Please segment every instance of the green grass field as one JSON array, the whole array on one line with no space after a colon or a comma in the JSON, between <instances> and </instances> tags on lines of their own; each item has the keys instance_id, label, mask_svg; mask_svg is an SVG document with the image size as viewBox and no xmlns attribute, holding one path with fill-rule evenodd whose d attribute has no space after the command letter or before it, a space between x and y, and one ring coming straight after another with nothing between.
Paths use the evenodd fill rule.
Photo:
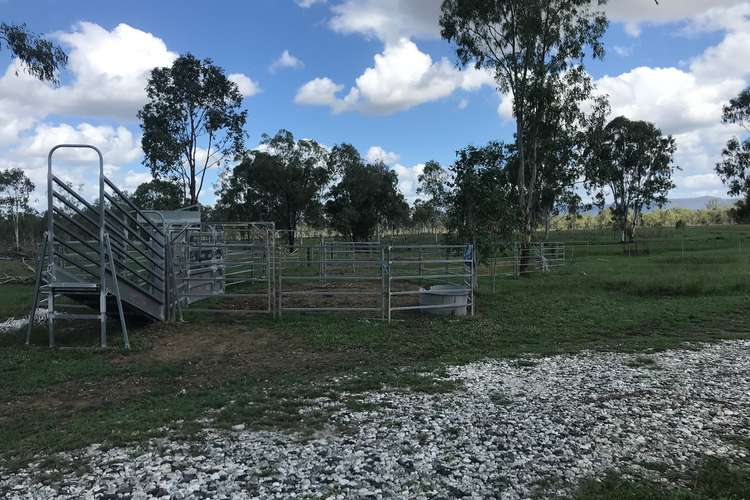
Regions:
<instances>
[{"instance_id":1,"label":"green grass field","mask_svg":"<svg viewBox=\"0 0 750 500\"><path fill-rule=\"evenodd\" d=\"M516 280L508 278L498 279L494 295L488 279L481 279L476 318L456 320L409 314L390 325L374 319L343 315L286 315L278 321L266 316L187 315L188 324L131 325L132 352L126 355L117 347L117 326L110 329L115 346L105 352L77 347L97 345L97 327L91 324L73 325L60 334L62 349L46 350L46 329L34 330L34 347L24 348L21 333L0 335L0 466L13 467L37 454L84 446L94 442L114 445L141 440L164 432L157 429L168 424L176 435L191 435L198 427L193 421L212 412L223 425L243 423L252 428L313 428L320 423L314 419L300 420L297 410L306 399L332 391L379 389L383 383L430 392L449 390L421 374L425 369L486 358L574 352L584 349L633 351L673 348L688 342L703 342L750 337L750 228L746 227L688 229L695 244L683 252L682 247L656 248L647 255L629 258L621 251L575 253L561 269ZM747 475L748 470L729 469L720 464L708 464L706 471L696 471L715 489L690 491L679 497L669 496L651 485L633 485L615 478L581 489L582 498L712 498L716 493L714 475ZM30 285L0 286L0 322L5 316L26 314L31 296ZM331 380L343 374L352 376L343 388ZM572 241L582 234L554 234L558 240ZM251 412L246 405L227 405L231 401L255 401ZM739 498L728 488L725 498Z\"/></svg>"}]
</instances>

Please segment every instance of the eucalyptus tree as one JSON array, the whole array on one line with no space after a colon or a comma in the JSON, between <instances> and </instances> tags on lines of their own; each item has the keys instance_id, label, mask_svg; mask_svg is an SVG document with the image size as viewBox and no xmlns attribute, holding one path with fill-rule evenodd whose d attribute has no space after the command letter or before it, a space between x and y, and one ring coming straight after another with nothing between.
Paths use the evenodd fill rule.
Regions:
<instances>
[{"instance_id":1,"label":"eucalyptus tree","mask_svg":"<svg viewBox=\"0 0 750 500\"><path fill-rule=\"evenodd\" d=\"M552 118L561 87L571 84L578 86L584 92L570 92L572 99L567 105L578 105L588 99L590 88L581 81L588 78L582 68L585 57L603 58L604 47L601 41L608 25L605 14L597 8L606 1L576 0L444 0L440 21L442 37L456 44L458 64L464 67L469 65L492 72L500 90L513 98L513 114L516 123L515 146L517 164L513 181L516 187L523 246L529 246L536 223L540 180L556 170L544 168L544 157L549 145L550 127L564 127L565 123Z\"/></svg>"},{"instance_id":2,"label":"eucalyptus tree","mask_svg":"<svg viewBox=\"0 0 750 500\"><path fill-rule=\"evenodd\" d=\"M388 227L395 228L408 222L409 206L398 189L398 177L395 171L390 170L382 163L367 164L361 157L356 148L349 144L342 144L334 147L330 153L329 162L330 170L337 173L339 181L330 188L324 210L330 226L353 241L367 241L374 236L378 227Z\"/></svg>"},{"instance_id":3,"label":"eucalyptus tree","mask_svg":"<svg viewBox=\"0 0 750 500\"><path fill-rule=\"evenodd\" d=\"M750 222L750 136L746 136L743 141L738 135L731 138L722 152L722 159L716 166L716 171L724 183L729 189L729 194L733 196L744 196L731 211L731 215L734 221L740 223ZM745 89L735 98L731 100L723 109L723 122L726 124L740 126L746 134L750 134L750 87Z\"/></svg>"},{"instance_id":4,"label":"eucalyptus tree","mask_svg":"<svg viewBox=\"0 0 750 500\"><path fill-rule=\"evenodd\" d=\"M446 171L437 161L431 160L424 164L423 170L418 176L417 194L421 197L415 201L413 209L413 218L416 223L423 227L427 227L433 232L445 222L447 195L446 189L448 180Z\"/></svg>"},{"instance_id":5,"label":"eucalyptus tree","mask_svg":"<svg viewBox=\"0 0 750 500\"><path fill-rule=\"evenodd\" d=\"M199 60L190 53L177 58L170 67L154 68L146 88L148 102L138 113L143 133L142 146L145 155L144 162L155 178L176 181L182 185L189 203L197 204L204 184L206 173L211 168L225 166L243 153L245 134L243 128L246 122L247 111L241 109L243 98L237 84L228 79L223 69L215 65L210 59Z\"/></svg>"},{"instance_id":6,"label":"eucalyptus tree","mask_svg":"<svg viewBox=\"0 0 750 500\"><path fill-rule=\"evenodd\" d=\"M511 148L500 142L491 142L483 147L469 146L457 152L457 159L450 167L450 178L447 195L448 207L448 226L452 234L462 241L469 241L477 244L481 253L500 242L509 241L518 229L519 215L517 188L513 181L513 173L510 165L514 156Z\"/></svg>"},{"instance_id":7,"label":"eucalyptus tree","mask_svg":"<svg viewBox=\"0 0 750 500\"><path fill-rule=\"evenodd\" d=\"M20 249L20 228L22 216L31 210L29 203L30 197L35 187L32 181L27 177L22 169L17 168L0 171L0 210L8 219L12 221L16 251Z\"/></svg>"},{"instance_id":8,"label":"eucalyptus tree","mask_svg":"<svg viewBox=\"0 0 750 500\"><path fill-rule=\"evenodd\" d=\"M324 190L331 180L333 172L329 166L327 151L315 141L307 139L296 140L291 132L282 129L273 136L263 135L259 148L246 154L238 165L224 173L217 193L218 197L217 210L230 220L254 220L273 221L278 229L287 230L288 245L294 245L296 229L301 222L319 221Z\"/></svg>"},{"instance_id":9,"label":"eucalyptus tree","mask_svg":"<svg viewBox=\"0 0 750 500\"><path fill-rule=\"evenodd\" d=\"M729 194L733 196L744 195L750 205L750 137L745 137L744 141L739 136L734 136L728 142L722 153L722 160L716 166L716 171L724 183L729 189ZM750 88L746 88L723 109L723 123L741 127L746 134L750 134ZM743 213L748 210L741 206L739 210Z\"/></svg>"},{"instance_id":10,"label":"eucalyptus tree","mask_svg":"<svg viewBox=\"0 0 750 500\"><path fill-rule=\"evenodd\" d=\"M170 181L154 179L155 180L140 184L136 189L131 198L134 204L140 208L151 210L176 210L182 207L185 203L184 192L180 185Z\"/></svg>"},{"instance_id":11,"label":"eucalyptus tree","mask_svg":"<svg viewBox=\"0 0 750 500\"><path fill-rule=\"evenodd\" d=\"M59 72L67 65L68 57L61 47L48 40L29 31L25 24L16 24L0 23L0 50L6 49L21 62L24 69L41 81L47 81L59 85Z\"/></svg>"},{"instance_id":12,"label":"eucalyptus tree","mask_svg":"<svg viewBox=\"0 0 750 500\"><path fill-rule=\"evenodd\" d=\"M643 121L633 121L621 116L612 120L603 128L593 131L590 136L592 142L586 166L586 181L589 188L596 193L597 204L602 208L606 202L607 195L611 196L613 217L621 233L621 241L631 241L640 219L644 207L663 206L668 200L667 195L675 186L672 180L672 175L678 167L673 162L676 149L676 142L672 136L665 136L654 124Z\"/></svg>"}]
</instances>

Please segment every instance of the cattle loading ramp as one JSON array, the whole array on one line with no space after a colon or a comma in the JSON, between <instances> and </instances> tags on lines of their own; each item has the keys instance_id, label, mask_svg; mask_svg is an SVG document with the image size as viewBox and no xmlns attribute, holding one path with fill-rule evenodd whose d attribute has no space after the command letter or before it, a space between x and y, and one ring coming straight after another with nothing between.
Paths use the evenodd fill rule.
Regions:
<instances>
[{"instance_id":1,"label":"cattle loading ramp","mask_svg":"<svg viewBox=\"0 0 750 500\"><path fill-rule=\"evenodd\" d=\"M119 319L124 345L128 350L126 318L143 318L159 321L167 321L181 313L181 307L196 301L223 294L227 285L224 274L226 263L223 258L223 230L212 229L213 239L208 253L204 247L192 245L197 236L205 240L198 211L156 212L141 209L106 176L101 152L93 146L81 144L65 144L54 147L49 153L47 192L48 224L36 272L33 303L28 325L26 343L30 342L31 328L38 308L46 309L50 347L55 345L55 323L60 320L94 320L100 322L100 345L107 347L107 319L111 316ZM75 159L85 150L96 152L99 163L97 202L87 201L80 192L57 176L53 168L53 156L59 150L66 150ZM261 223L251 226L250 236L263 233L261 244L266 245L274 225ZM256 251L252 257L270 263L271 248L261 247L261 252ZM173 259L173 250L179 254Z\"/></svg>"}]
</instances>

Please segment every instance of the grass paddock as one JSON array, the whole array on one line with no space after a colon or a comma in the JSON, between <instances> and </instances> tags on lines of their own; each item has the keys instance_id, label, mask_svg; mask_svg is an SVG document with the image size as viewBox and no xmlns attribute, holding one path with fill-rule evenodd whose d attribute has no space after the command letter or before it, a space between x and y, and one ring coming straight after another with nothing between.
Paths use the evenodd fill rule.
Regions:
<instances>
[{"instance_id":1,"label":"grass paddock","mask_svg":"<svg viewBox=\"0 0 750 500\"><path fill-rule=\"evenodd\" d=\"M736 243L750 230L734 228L704 230L702 242L686 253L680 246L632 258L620 252L575 253L561 269L516 280L498 277L493 294L490 280L482 277L477 295L477 316L472 319L438 318L417 313L400 315L390 326L378 320L343 314L286 314L279 321L270 317L188 313L185 324L130 324L131 353L121 352L117 324L110 327L111 349L98 351L98 329L94 322L61 324L58 349L47 350L45 327L34 328L32 348L23 347L23 333L0 335L0 467L14 468L35 456L96 443L114 446L163 434L166 425L174 437L190 437L199 427L196 420L211 414L220 425L246 424L249 428L314 429L327 419L325 414L302 420L297 411L308 399L346 389L355 392L388 387L430 392L455 390L424 376L424 370L486 358L574 352L584 349L634 351L674 348L686 343L750 337L750 241L743 247ZM580 498L673 498L648 485L632 485L615 477L583 486ZM31 297L31 285L0 286L0 318L27 313ZM747 469L722 469L721 465L707 464L708 474L746 475ZM692 499L716 490L696 488ZM731 243L714 247L717 236ZM251 412L247 406L229 401L254 402ZM702 484L714 484L709 477Z\"/></svg>"}]
</instances>

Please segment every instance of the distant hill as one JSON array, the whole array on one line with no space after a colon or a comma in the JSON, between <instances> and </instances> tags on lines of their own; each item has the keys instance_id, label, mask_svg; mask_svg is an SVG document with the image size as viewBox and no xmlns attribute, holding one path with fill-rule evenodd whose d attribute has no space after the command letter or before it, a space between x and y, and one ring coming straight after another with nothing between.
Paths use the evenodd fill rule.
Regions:
<instances>
[{"instance_id":1,"label":"distant hill","mask_svg":"<svg viewBox=\"0 0 750 500\"><path fill-rule=\"evenodd\" d=\"M682 198L675 198L670 200L662 209L679 208L694 210L705 209L710 202L715 201L721 208L728 208L734 206L737 200L730 199L711 196L700 196L702 197ZM592 210L582 213L585 215L594 215L599 213L599 209L593 206ZM654 206L651 210L645 208L644 212L650 212L658 209Z\"/></svg>"},{"instance_id":2,"label":"distant hill","mask_svg":"<svg viewBox=\"0 0 750 500\"><path fill-rule=\"evenodd\" d=\"M719 207L732 207L737 201L732 199L709 196L701 196L703 197L685 198L675 198L670 200L663 208L681 208L694 210L703 209L711 202L716 202Z\"/></svg>"}]
</instances>

